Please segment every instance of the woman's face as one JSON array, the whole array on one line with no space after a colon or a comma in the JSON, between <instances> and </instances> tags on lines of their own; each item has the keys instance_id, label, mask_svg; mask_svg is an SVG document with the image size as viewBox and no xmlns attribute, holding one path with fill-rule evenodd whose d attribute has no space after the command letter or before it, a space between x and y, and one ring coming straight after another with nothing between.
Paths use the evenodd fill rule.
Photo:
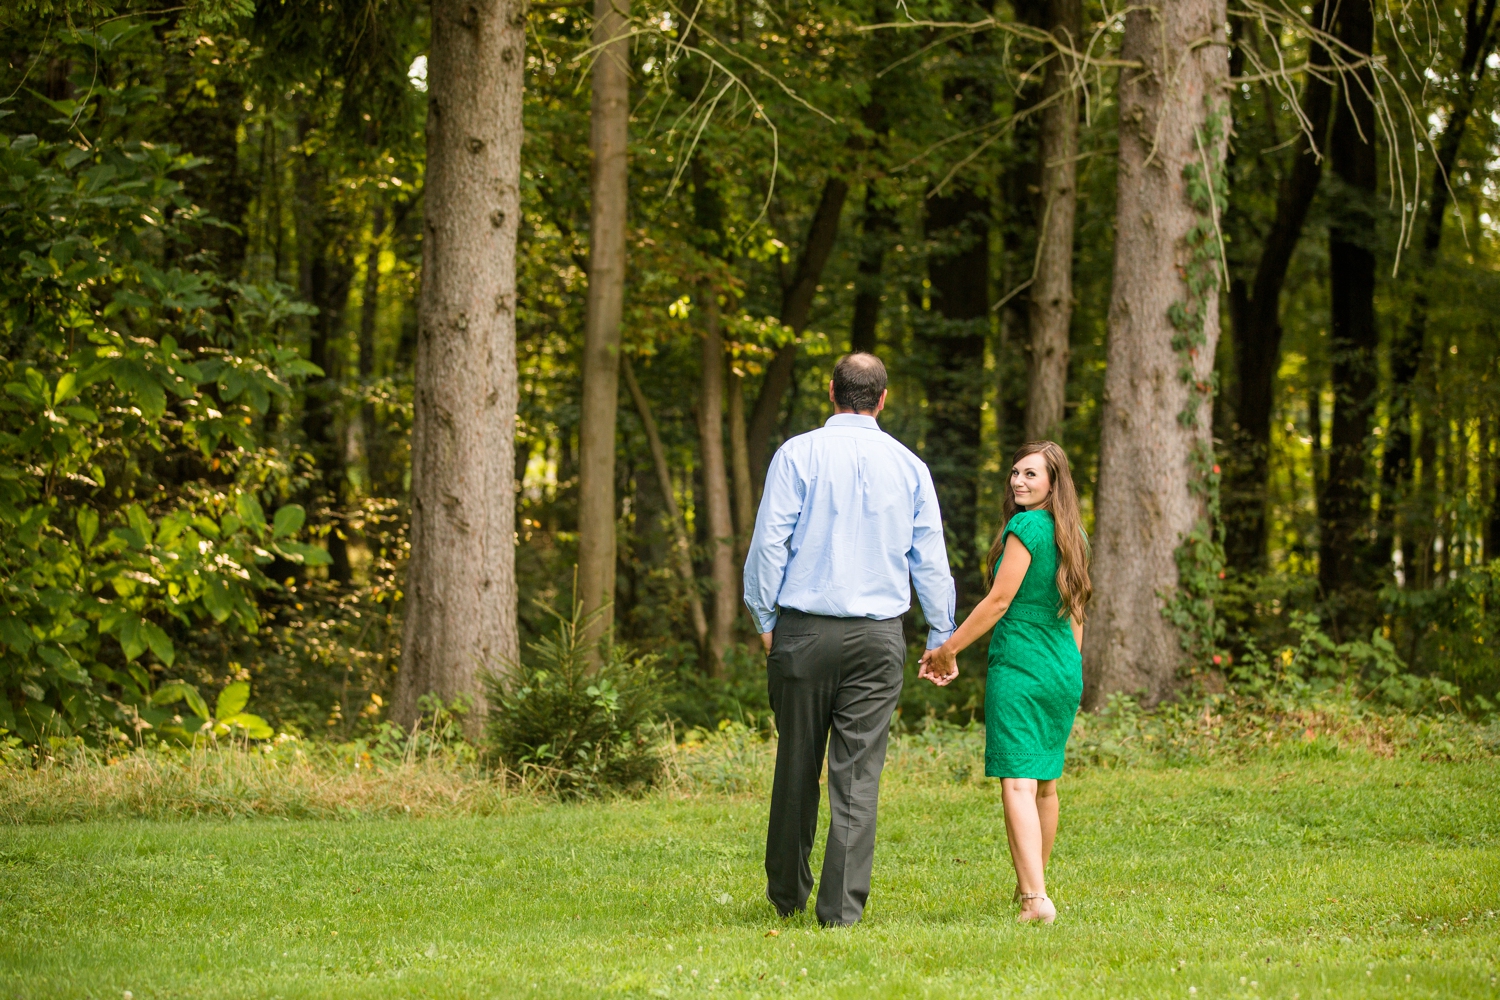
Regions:
<instances>
[{"instance_id":1,"label":"woman's face","mask_svg":"<svg viewBox=\"0 0 1500 1000\"><path fill-rule=\"evenodd\" d=\"M1023 457L1013 467L1010 477L1010 484L1017 505L1024 508L1030 508L1045 501L1049 495L1052 487L1044 456L1038 452Z\"/></svg>"}]
</instances>

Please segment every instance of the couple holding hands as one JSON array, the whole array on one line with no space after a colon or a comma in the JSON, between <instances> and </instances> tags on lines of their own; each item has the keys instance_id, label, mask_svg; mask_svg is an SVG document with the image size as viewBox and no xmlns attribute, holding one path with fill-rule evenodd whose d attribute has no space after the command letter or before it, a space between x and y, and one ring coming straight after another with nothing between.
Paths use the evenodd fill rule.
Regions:
<instances>
[{"instance_id":1,"label":"couple holding hands","mask_svg":"<svg viewBox=\"0 0 1500 1000\"><path fill-rule=\"evenodd\" d=\"M1066 455L1055 442L1028 442L1013 457L1000 531L985 560L990 591L955 629L955 596L937 498L927 465L877 425L886 397L887 371L874 355L855 352L837 362L829 390L836 412L822 428L788 439L771 462L744 571L744 597L767 650L768 688L779 736L766 848L767 897L783 917L804 909L814 886L809 861L818 817L821 773L826 751L831 815L815 912L821 925L851 925L859 920L870 891L879 786L891 718L902 688L906 650L902 621L914 582L930 631L918 675L942 687L958 676L957 654L992 628L985 699L985 775L1001 779L1004 816L1022 921L1053 922L1057 911L1045 891L1045 872L1060 814L1056 786L1082 690L1081 633L1090 591L1086 542Z\"/></svg>"}]
</instances>

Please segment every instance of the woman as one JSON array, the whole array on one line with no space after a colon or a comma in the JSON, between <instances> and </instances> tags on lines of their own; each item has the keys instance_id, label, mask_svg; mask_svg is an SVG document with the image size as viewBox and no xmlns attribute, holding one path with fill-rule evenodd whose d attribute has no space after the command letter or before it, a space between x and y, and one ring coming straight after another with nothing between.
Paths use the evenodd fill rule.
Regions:
<instances>
[{"instance_id":1,"label":"woman","mask_svg":"<svg viewBox=\"0 0 1500 1000\"><path fill-rule=\"evenodd\" d=\"M924 655L919 674L944 687L958 675L956 655L993 627L986 688L986 776L1001 778L1005 822L1022 908L1017 921L1052 923L1057 910L1045 892L1045 870L1055 838L1059 809L1055 783L1063 771L1064 750L1082 694L1081 643L1085 609L1091 593L1087 562L1087 546L1067 458L1058 444L1044 440L1023 445L1015 455L1003 511L1005 520L985 563L993 578L989 592L947 642Z\"/></svg>"}]
</instances>

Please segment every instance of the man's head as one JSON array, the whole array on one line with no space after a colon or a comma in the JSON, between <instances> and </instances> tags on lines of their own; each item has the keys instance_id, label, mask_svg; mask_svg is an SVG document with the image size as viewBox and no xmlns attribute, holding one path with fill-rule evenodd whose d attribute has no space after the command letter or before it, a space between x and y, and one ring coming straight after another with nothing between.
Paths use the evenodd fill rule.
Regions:
<instances>
[{"instance_id":1,"label":"man's head","mask_svg":"<svg viewBox=\"0 0 1500 1000\"><path fill-rule=\"evenodd\" d=\"M838 411L875 415L883 408L887 384L887 374L883 363L873 354L861 352L847 354L836 363L830 385L830 397Z\"/></svg>"}]
</instances>

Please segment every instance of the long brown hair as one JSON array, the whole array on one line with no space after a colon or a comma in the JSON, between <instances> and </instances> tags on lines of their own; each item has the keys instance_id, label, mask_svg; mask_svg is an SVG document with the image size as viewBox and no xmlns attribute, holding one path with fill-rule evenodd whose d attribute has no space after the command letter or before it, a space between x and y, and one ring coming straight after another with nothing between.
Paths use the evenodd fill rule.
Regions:
<instances>
[{"instance_id":1,"label":"long brown hair","mask_svg":"<svg viewBox=\"0 0 1500 1000\"><path fill-rule=\"evenodd\" d=\"M1051 512L1054 522L1054 533L1058 554L1056 582L1063 606L1059 614L1084 622L1092 590L1088 569L1088 543L1082 528L1078 500L1067 457L1059 445L1050 440L1025 443L1013 454L1012 467L1024 457L1041 453L1046 464L1051 488L1046 500L1030 509L1044 509ZM1004 527L1022 508L1016 503L1007 472L1007 483L1003 508L1003 523L992 544L986 562L986 580L988 584L1003 550Z\"/></svg>"}]
</instances>

